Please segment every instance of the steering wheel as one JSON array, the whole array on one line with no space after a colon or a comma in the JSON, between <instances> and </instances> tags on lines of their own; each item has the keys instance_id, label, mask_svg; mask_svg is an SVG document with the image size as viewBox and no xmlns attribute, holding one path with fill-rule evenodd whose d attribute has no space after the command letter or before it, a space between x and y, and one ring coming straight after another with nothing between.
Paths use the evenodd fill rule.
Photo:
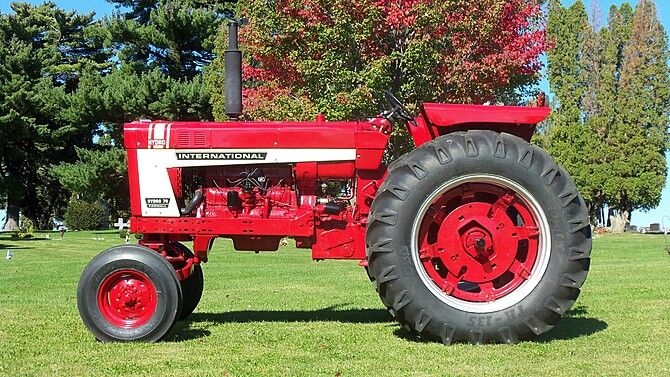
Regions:
<instances>
[{"instance_id":1,"label":"steering wheel","mask_svg":"<svg viewBox=\"0 0 670 377\"><path fill-rule=\"evenodd\" d=\"M389 90L383 92L388 105L389 109L387 113L387 117L392 118L398 118L404 121L414 123L416 122L414 118L401 101L394 96Z\"/></svg>"}]
</instances>

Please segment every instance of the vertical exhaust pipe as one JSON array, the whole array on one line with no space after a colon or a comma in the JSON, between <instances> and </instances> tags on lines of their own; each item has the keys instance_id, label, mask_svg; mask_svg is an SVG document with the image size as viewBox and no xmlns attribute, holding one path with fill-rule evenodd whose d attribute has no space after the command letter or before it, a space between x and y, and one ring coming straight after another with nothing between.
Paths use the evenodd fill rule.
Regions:
<instances>
[{"instance_id":1,"label":"vertical exhaust pipe","mask_svg":"<svg viewBox=\"0 0 670 377\"><path fill-rule=\"evenodd\" d=\"M225 114L232 120L238 120L242 112L242 53L239 49L238 40L238 32L241 21L231 17L228 24L229 30L229 45L224 55L225 69Z\"/></svg>"}]
</instances>

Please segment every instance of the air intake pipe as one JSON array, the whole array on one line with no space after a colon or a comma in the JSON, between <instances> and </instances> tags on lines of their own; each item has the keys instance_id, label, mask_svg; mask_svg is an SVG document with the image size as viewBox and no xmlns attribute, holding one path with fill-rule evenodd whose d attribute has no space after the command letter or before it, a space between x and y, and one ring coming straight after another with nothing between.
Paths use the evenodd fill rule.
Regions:
<instances>
[{"instance_id":1,"label":"air intake pipe","mask_svg":"<svg viewBox=\"0 0 670 377\"><path fill-rule=\"evenodd\" d=\"M229 29L229 44L228 48L225 52L224 58L225 64L225 114L232 120L237 120L242 113L242 53L239 49L238 38L238 32L240 24L244 25L245 19L238 20L230 16L228 25Z\"/></svg>"}]
</instances>

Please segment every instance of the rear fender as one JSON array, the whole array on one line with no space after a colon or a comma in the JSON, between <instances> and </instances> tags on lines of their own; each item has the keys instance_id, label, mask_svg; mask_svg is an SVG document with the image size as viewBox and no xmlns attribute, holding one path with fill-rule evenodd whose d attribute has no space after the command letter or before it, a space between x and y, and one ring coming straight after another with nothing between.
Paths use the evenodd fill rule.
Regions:
<instances>
[{"instance_id":1,"label":"rear fender","mask_svg":"<svg viewBox=\"0 0 670 377\"><path fill-rule=\"evenodd\" d=\"M477 129L508 133L530 141L537 125L548 117L551 110L547 107L488 106L480 105L460 105L429 103L424 103L421 108L421 116L417 118L417 126L408 122L408 128L417 147L439 136L447 133Z\"/></svg>"}]
</instances>

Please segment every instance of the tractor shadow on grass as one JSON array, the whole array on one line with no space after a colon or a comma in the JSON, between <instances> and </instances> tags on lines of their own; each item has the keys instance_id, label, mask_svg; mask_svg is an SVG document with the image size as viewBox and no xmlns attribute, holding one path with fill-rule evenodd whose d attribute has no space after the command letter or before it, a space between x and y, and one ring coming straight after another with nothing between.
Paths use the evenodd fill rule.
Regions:
<instances>
[{"instance_id":1,"label":"tractor shadow on grass","mask_svg":"<svg viewBox=\"0 0 670 377\"><path fill-rule=\"evenodd\" d=\"M588 309L584 306L580 305L568 311L557 325L547 333L543 334L533 341L537 343L549 343L556 340L569 340L592 335L603 330L607 329L608 325L605 321L588 316Z\"/></svg>"},{"instance_id":2,"label":"tractor shadow on grass","mask_svg":"<svg viewBox=\"0 0 670 377\"><path fill-rule=\"evenodd\" d=\"M320 321L350 323L382 323L393 322L393 319L387 310L377 309L338 309L341 305L336 305L315 310L250 310L234 311L219 313L194 313L188 318L187 322L237 323L260 322L316 322Z\"/></svg>"},{"instance_id":3,"label":"tractor shadow on grass","mask_svg":"<svg viewBox=\"0 0 670 377\"><path fill-rule=\"evenodd\" d=\"M345 305L336 305L325 308L314 310L247 310L216 313L194 313L181 323L177 324L166 340L177 342L209 336L211 332L205 329L192 328L190 324L205 323L238 323L261 322L334 322L362 324L367 323L387 323L391 324L395 321L387 310L379 309L337 309Z\"/></svg>"},{"instance_id":4,"label":"tractor shadow on grass","mask_svg":"<svg viewBox=\"0 0 670 377\"><path fill-rule=\"evenodd\" d=\"M558 340L569 340L589 336L604 330L609 326L606 322L596 318L588 317L588 309L584 306L578 306L568 311L554 328L534 339L527 341L529 343L549 343ZM431 342L418 337L412 332L403 327L400 327L394 331L395 335L406 340L416 342Z\"/></svg>"},{"instance_id":5,"label":"tractor shadow on grass","mask_svg":"<svg viewBox=\"0 0 670 377\"><path fill-rule=\"evenodd\" d=\"M0 243L0 251L5 250L22 250L33 249L33 247L25 247L13 245L5 244Z\"/></svg>"},{"instance_id":6,"label":"tractor shadow on grass","mask_svg":"<svg viewBox=\"0 0 670 377\"><path fill-rule=\"evenodd\" d=\"M210 330L199 328L193 328L191 324L206 323L239 323L262 322L317 322L322 321L358 324L371 323L387 323L391 326L397 327L393 332L397 337L414 342L433 342L422 339L409 330L397 324L388 311L381 309L337 309L345 305L336 305L316 310L247 310L218 313L194 313L186 320L177 324L171 333L166 339L167 341L178 342L206 337L212 334ZM584 306L577 306L566 313L557 326L548 332L529 342L534 343L548 343L558 340L570 340L591 335L604 330L608 327L607 323L599 319L588 316L588 309Z\"/></svg>"}]
</instances>

